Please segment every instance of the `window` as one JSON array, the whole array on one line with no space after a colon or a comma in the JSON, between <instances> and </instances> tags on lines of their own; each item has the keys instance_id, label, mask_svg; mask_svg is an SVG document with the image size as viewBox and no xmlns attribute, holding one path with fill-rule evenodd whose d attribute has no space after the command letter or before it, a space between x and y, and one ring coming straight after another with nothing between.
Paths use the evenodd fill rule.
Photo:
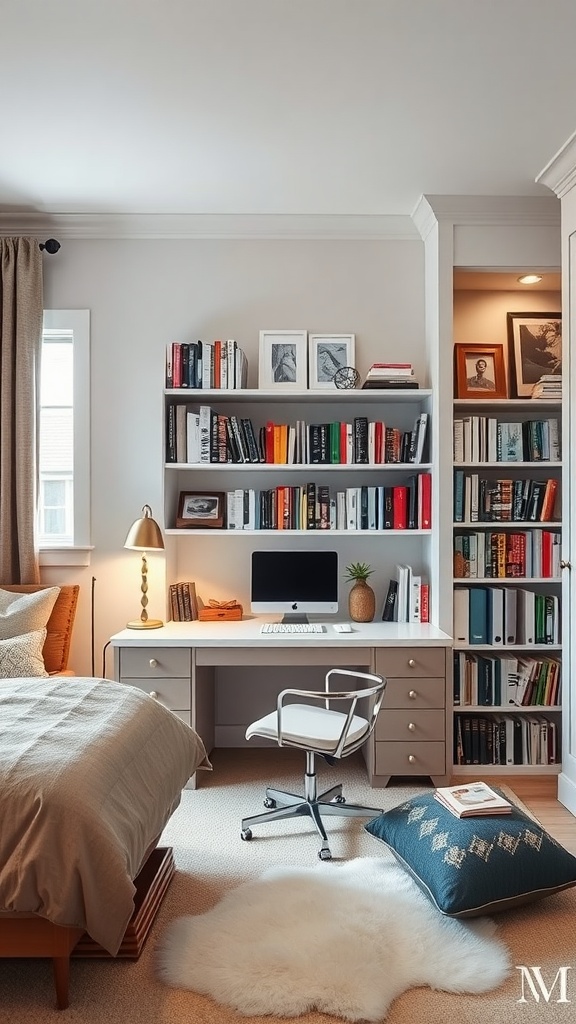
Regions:
<instances>
[{"instance_id":1,"label":"window","mask_svg":"<svg viewBox=\"0 0 576 1024\"><path fill-rule=\"evenodd\" d=\"M89 548L89 516L90 506L89 483L89 404L85 397L89 394L89 310L45 310L44 315L41 369L39 437L39 495L38 530L41 564L87 564L86 555Z\"/></svg>"}]
</instances>

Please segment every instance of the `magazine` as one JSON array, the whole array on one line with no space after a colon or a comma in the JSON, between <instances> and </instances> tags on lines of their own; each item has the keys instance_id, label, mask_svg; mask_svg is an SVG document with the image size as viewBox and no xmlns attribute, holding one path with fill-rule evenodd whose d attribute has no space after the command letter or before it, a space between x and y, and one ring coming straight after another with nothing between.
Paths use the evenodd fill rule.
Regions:
<instances>
[{"instance_id":1,"label":"magazine","mask_svg":"<svg viewBox=\"0 0 576 1024\"><path fill-rule=\"evenodd\" d=\"M473 816L511 813L512 804L497 793L483 782L477 781L468 784L439 788L435 791L434 796L444 807L459 818Z\"/></svg>"}]
</instances>

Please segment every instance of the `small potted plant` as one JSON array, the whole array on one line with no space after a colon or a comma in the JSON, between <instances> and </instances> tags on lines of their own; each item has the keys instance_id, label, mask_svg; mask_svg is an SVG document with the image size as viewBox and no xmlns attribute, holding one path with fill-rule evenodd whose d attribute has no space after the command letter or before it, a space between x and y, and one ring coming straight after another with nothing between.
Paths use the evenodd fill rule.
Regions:
<instances>
[{"instance_id":1,"label":"small potted plant","mask_svg":"<svg viewBox=\"0 0 576 1024\"><path fill-rule=\"evenodd\" d=\"M374 571L367 562L356 562L346 566L345 581L354 583L349 594L349 615L352 620L358 622L369 622L373 620L375 612L375 593L367 581Z\"/></svg>"}]
</instances>

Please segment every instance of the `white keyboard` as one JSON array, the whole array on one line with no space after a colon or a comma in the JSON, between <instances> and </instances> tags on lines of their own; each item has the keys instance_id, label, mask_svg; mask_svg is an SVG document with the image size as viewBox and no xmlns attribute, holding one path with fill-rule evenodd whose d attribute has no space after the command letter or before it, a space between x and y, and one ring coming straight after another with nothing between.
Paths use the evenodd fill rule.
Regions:
<instances>
[{"instance_id":1,"label":"white keyboard","mask_svg":"<svg viewBox=\"0 0 576 1024\"><path fill-rule=\"evenodd\" d=\"M265 634L319 634L325 632L325 627L318 623L265 623L260 626L260 633Z\"/></svg>"}]
</instances>

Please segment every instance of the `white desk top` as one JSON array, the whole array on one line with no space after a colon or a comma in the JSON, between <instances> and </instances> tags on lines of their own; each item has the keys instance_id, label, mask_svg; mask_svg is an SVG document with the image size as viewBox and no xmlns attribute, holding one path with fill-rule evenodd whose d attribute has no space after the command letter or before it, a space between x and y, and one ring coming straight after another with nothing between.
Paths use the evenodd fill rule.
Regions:
<instances>
[{"instance_id":1,"label":"white desk top","mask_svg":"<svg viewBox=\"0 0 576 1024\"><path fill-rule=\"evenodd\" d=\"M450 636L431 624L416 624L389 622L351 623L352 633L338 633L332 624L325 622L325 632L318 634L260 634L260 624L274 620L269 616L245 616L242 621L190 622L170 622L160 628L144 630L125 628L111 637L109 642L116 647L162 647L257 647L261 648L280 647L331 647L349 648L358 647L404 647L425 646L443 647L452 646L453 641Z\"/></svg>"}]
</instances>

